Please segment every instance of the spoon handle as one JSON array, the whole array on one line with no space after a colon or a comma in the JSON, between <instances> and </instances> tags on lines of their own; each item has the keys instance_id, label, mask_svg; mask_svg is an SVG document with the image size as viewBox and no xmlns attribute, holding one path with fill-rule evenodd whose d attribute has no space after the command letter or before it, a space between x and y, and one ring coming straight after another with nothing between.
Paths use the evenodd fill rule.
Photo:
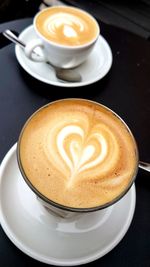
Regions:
<instances>
[{"instance_id":1,"label":"spoon handle","mask_svg":"<svg viewBox=\"0 0 150 267\"><path fill-rule=\"evenodd\" d=\"M14 43L18 45L24 49L26 46L26 44L17 37L14 33L7 29L7 30L4 31L3 34L5 37ZM32 52L37 56L41 56L39 54L34 51ZM54 66L49 62L45 62L51 66Z\"/></svg>"},{"instance_id":2,"label":"spoon handle","mask_svg":"<svg viewBox=\"0 0 150 267\"><path fill-rule=\"evenodd\" d=\"M25 43L24 43L14 34L12 34L14 33L9 30L5 30L3 33L3 35L11 41L17 44L18 44L23 48L25 48Z\"/></svg>"},{"instance_id":3,"label":"spoon handle","mask_svg":"<svg viewBox=\"0 0 150 267\"><path fill-rule=\"evenodd\" d=\"M139 161L139 168L146 170L146 171L150 172L150 163L146 163L146 162Z\"/></svg>"}]
</instances>

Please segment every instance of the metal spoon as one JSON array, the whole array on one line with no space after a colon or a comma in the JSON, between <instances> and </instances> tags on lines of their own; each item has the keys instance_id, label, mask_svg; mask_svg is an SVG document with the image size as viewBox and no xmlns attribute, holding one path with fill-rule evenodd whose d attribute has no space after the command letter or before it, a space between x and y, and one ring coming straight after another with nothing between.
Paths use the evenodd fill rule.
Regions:
<instances>
[{"instance_id":1,"label":"metal spoon","mask_svg":"<svg viewBox=\"0 0 150 267\"><path fill-rule=\"evenodd\" d=\"M72 82L81 82L82 78L80 74L74 69L64 69L58 68L54 66L49 62L45 62L48 64L55 70L56 76L59 80L63 81ZM19 39L14 33L9 30L5 30L3 33L4 36L11 41L16 44L17 44L24 49L26 45L26 44ZM37 55L37 54L35 51L34 53Z\"/></svg>"},{"instance_id":2,"label":"metal spoon","mask_svg":"<svg viewBox=\"0 0 150 267\"><path fill-rule=\"evenodd\" d=\"M139 161L139 168L146 170L146 171L150 172L150 163L146 163L146 162Z\"/></svg>"}]
</instances>

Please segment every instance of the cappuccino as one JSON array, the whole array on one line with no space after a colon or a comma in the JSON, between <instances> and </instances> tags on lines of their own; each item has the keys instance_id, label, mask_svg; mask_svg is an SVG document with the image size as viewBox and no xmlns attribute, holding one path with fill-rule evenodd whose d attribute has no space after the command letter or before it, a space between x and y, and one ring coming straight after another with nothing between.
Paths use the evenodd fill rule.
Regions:
<instances>
[{"instance_id":1,"label":"cappuccino","mask_svg":"<svg viewBox=\"0 0 150 267\"><path fill-rule=\"evenodd\" d=\"M60 6L58 6L54 7L48 8L39 13L36 17L35 21L36 27L39 33L49 41L56 43L60 45L71 46L77 46L84 45L91 42L96 38L99 33L99 27L97 23L93 17L87 13L76 8Z\"/></svg>"},{"instance_id":2,"label":"cappuccino","mask_svg":"<svg viewBox=\"0 0 150 267\"><path fill-rule=\"evenodd\" d=\"M54 7L50 7L39 12L35 17L33 22L33 26L36 33L36 38L32 39L27 42L24 50L26 55L30 60L38 62L50 62L53 66L58 67L64 69L68 69L76 67L86 61L93 50L97 41L99 38L99 32L100 34L99 26L96 20L89 14L77 8L60 6L56 6ZM37 46L42 52L39 57L34 57L34 51Z\"/></svg>"},{"instance_id":3,"label":"cappuccino","mask_svg":"<svg viewBox=\"0 0 150 267\"><path fill-rule=\"evenodd\" d=\"M123 195L123 194L131 185L135 176L137 168L137 150L135 141L131 133L123 121L114 113L106 107L95 102L81 99L67 99L54 102L38 110L27 122L24 127L20 136L19 145L19 157L21 169L28 183L34 191L38 192L48 200L67 207L78 208L91 208L106 205Z\"/></svg>"}]
</instances>

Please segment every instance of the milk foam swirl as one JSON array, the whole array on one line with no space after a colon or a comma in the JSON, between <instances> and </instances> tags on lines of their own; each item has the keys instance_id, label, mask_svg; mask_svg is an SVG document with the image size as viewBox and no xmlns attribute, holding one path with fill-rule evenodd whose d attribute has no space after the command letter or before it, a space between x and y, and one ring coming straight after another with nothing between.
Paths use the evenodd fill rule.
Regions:
<instances>
[{"instance_id":1,"label":"milk foam swirl","mask_svg":"<svg viewBox=\"0 0 150 267\"><path fill-rule=\"evenodd\" d=\"M48 33L54 37L58 38L58 35L59 31L62 35L63 36L67 38L71 37L72 38L78 38L82 33L84 31L87 29L88 25L86 25L85 21L78 17L72 14L62 13L57 13L59 14L54 14L49 17L45 20L44 27L44 28Z\"/></svg>"},{"instance_id":2,"label":"milk foam swirl","mask_svg":"<svg viewBox=\"0 0 150 267\"><path fill-rule=\"evenodd\" d=\"M62 126L58 124L53 131L49 131L46 141L46 153L50 160L54 159L54 163L63 173L67 173L67 187L71 186L78 178L79 174L86 172L88 173L87 179L92 178L94 173L94 179L95 177L95 173L93 170L97 171L99 173L108 170L108 172L116 165L119 158L119 151L117 141L114 135L110 132L109 128L102 124L95 125L97 129L93 128L90 133L87 133L84 128L76 124L71 124ZM55 140L56 147L52 147L50 140L53 142ZM107 163L109 159L109 164Z\"/></svg>"},{"instance_id":3,"label":"milk foam swirl","mask_svg":"<svg viewBox=\"0 0 150 267\"><path fill-rule=\"evenodd\" d=\"M37 112L27 124L21 136L20 147L20 155L22 167L26 176L34 187L48 199L66 206L80 208L94 207L111 202L123 193L131 184L133 180L137 166L137 151L134 139L125 125L115 114L101 105L85 100L73 100L62 100L47 106Z\"/></svg>"},{"instance_id":4,"label":"milk foam swirl","mask_svg":"<svg viewBox=\"0 0 150 267\"><path fill-rule=\"evenodd\" d=\"M44 10L37 15L35 19L35 25L38 32L49 41L62 46L69 46L73 47L85 45L95 41L97 39L99 32L99 27L97 23L94 18L87 13L81 10L76 8L58 6L54 7L48 8Z\"/></svg>"}]
</instances>

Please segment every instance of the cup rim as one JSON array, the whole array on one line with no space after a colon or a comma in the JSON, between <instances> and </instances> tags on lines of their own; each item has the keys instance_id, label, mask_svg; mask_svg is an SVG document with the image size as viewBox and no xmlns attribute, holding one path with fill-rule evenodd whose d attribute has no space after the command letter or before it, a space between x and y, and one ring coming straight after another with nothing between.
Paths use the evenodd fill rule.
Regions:
<instances>
[{"instance_id":1,"label":"cup rim","mask_svg":"<svg viewBox=\"0 0 150 267\"><path fill-rule=\"evenodd\" d=\"M91 212L104 209L116 203L117 202L128 192L132 185L135 181L138 171L139 159L139 155L137 143L129 127L121 117L115 112L114 111L103 104L99 103L99 102L87 99L77 98L63 98L65 99L61 99L50 102L36 110L27 120L23 126L21 131L19 137L17 144L17 160L20 171L25 181L33 192L40 198L48 204L53 206L62 210L73 212L80 212L82 213ZM21 162L20 153L20 146L22 135L24 131L24 130L32 118L39 112L43 109L46 108L51 105L58 102L68 101L72 101L73 100L78 100L87 101L94 104L97 104L103 107L115 115L124 125L128 131L130 135L133 140L135 146L136 158L137 159L135 168L133 176L128 185L123 192L122 192L116 197L112 200L102 205L95 206L93 207L83 208L79 208L68 206L63 205L56 202L48 198L41 193L38 189L34 187L26 175Z\"/></svg>"},{"instance_id":2,"label":"cup rim","mask_svg":"<svg viewBox=\"0 0 150 267\"><path fill-rule=\"evenodd\" d=\"M97 21L94 16L93 16L89 13L84 10L81 9L76 7L68 6L58 5L60 6L55 6L47 7L47 8L40 11L36 14L33 21L33 25L36 32L39 37L47 43L53 46L53 47L57 47L57 48L74 50L83 49L88 47L96 42L100 34L100 27ZM50 40L49 40L39 32L36 26L36 22L37 18L40 14L45 12L45 11L49 9L53 9L57 7L58 8L60 7L78 10L83 13L84 13L92 19L95 23L97 27L97 34L92 40L85 44L72 46L67 45L59 44Z\"/></svg>"}]
</instances>

